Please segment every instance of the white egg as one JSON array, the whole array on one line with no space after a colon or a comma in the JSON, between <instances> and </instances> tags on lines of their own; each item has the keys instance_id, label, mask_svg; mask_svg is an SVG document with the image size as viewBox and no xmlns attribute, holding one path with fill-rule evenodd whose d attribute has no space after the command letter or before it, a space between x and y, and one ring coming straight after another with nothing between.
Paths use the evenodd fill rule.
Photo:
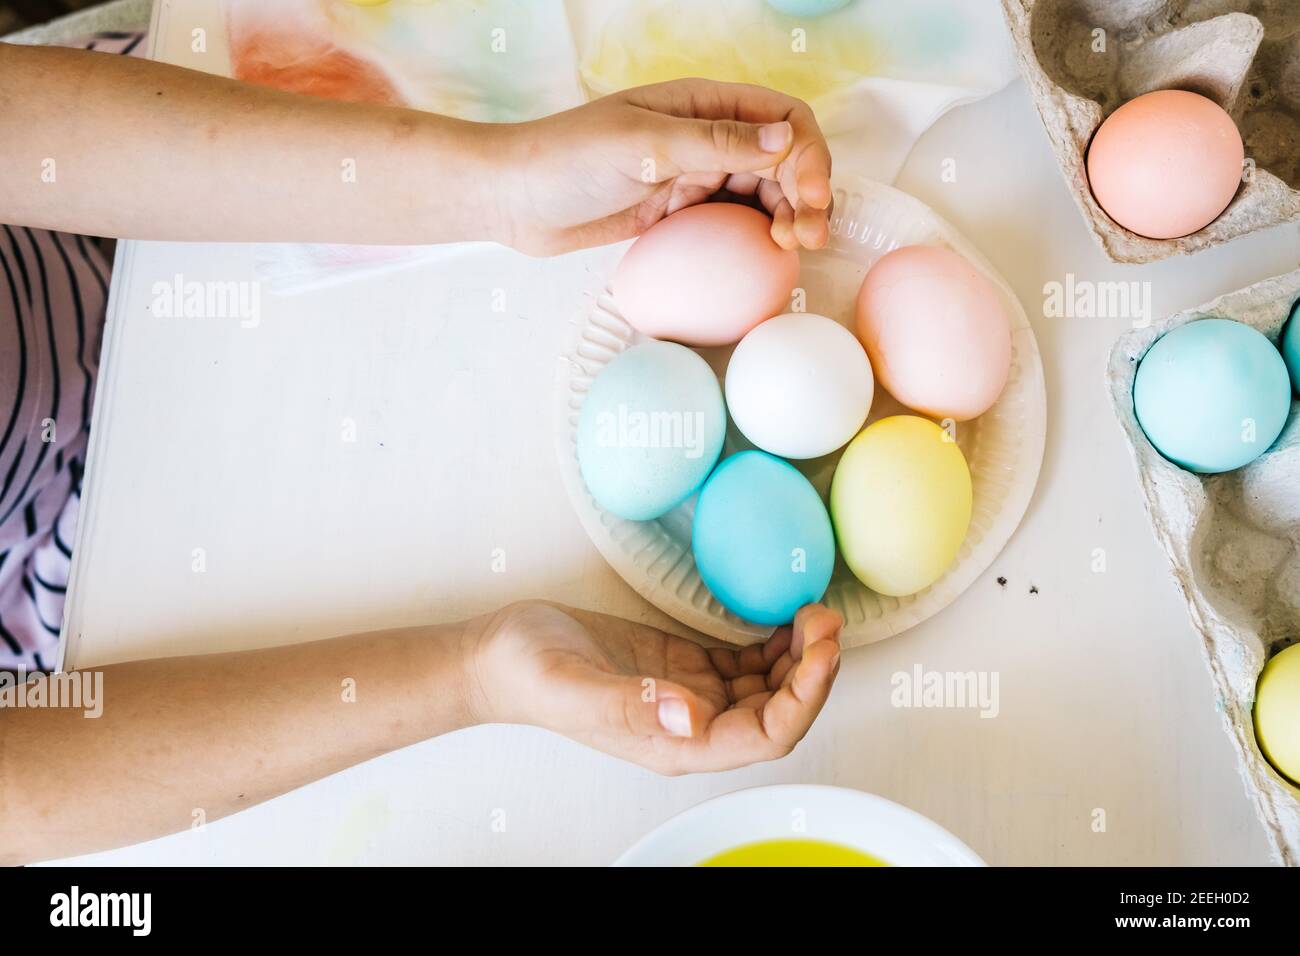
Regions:
<instances>
[{"instance_id":1,"label":"white egg","mask_svg":"<svg viewBox=\"0 0 1300 956\"><path fill-rule=\"evenodd\" d=\"M743 337L732 355L725 377L726 402L734 423L749 441L764 450L784 458L807 459L829 454L849 442L863 426L872 404L874 381L870 363L859 341L850 331L828 317L810 313L788 313L763 322Z\"/></svg>"}]
</instances>

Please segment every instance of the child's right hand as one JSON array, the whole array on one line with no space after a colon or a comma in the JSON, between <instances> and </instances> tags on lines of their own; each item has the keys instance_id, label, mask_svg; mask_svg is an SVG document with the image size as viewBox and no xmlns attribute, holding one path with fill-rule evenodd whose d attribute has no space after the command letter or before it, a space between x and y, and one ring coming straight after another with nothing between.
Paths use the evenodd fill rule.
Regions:
<instances>
[{"instance_id":1,"label":"child's right hand","mask_svg":"<svg viewBox=\"0 0 1300 956\"><path fill-rule=\"evenodd\" d=\"M825 702L838 669L840 615L818 604L801 608L793 625L781 628L765 642L740 649L708 649L650 626L540 601L528 601L508 606L485 620L477 630L467 658L467 700L475 722L523 723L544 727L595 748L665 774L719 771L785 756L803 738Z\"/></svg>"},{"instance_id":2,"label":"child's right hand","mask_svg":"<svg viewBox=\"0 0 1300 956\"><path fill-rule=\"evenodd\" d=\"M548 255L632 238L681 208L708 200L720 192L753 197L773 218L772 237L783 249L820 248L829 240L831 154L810 106L793 97L758 86L691 78L623 90L564 112L521 124L477 127L485 141L484 161L498 167L489 184L495 207L493 237L529 254Z\"/></svg>"}]
</instances>

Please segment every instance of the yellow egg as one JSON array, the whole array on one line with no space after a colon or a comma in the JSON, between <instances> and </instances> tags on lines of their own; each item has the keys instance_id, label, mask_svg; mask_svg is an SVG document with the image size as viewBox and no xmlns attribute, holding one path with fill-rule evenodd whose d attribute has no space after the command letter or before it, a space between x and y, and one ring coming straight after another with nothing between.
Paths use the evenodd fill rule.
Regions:
<instances>
[{"instance_id":1,"label":"yellow egg","mask_svg":"<svg viewBox=\"0 0 1300 956\"><path fill-rule=\"evenodd\" d=\"M865 428L846 448L834 474L830 498L830 512L840 551L850 569L866 586L880 594L900 597L922 590L938 579L953 562L967 533L972 509L972 488L968 464L956 443L932 421L907 415L881 419Z\"/></svg>"},{"instance_id":2,"label":"yellow egg","mask_svg":"<svg viewBox=\"0 0 1300 956\"><path fill-rule=\"evenodd\" d=\"M1292 645L1274 656L1265 664L1257 684L1254 717L1256 739L1265 757L1281 775L1300 786L1300 645Z\"/></svg>"}]
</instances>

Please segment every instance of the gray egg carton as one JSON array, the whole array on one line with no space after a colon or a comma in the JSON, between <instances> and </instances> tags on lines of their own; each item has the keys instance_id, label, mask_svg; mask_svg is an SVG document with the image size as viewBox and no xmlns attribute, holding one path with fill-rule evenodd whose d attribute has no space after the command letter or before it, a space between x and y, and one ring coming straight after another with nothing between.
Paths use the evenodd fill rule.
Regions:
<instances>
[{"instance_id":1,"label":"gray egg carton","mask_svg":"<svg viewBox=\"0 0 1300 956\"><path fill-rule=\"evenodd\" d=\"M1295 0L1001 0L1020 64L1063 174L1088 225L1106 254L1115 262L1147 262L1208 248L1258 229L1300 218L1300 15L1300 3ZM1242 185L1225 211L1205 229L1178 239L1158 240L1141 237L1117 225L1097 204L1089 187L1084 160L1091 138L1104 118L1125 102L1149 91L1177 88L1203 94L1227 109L1243 135L1247 160Z\"/></svg>"},{"instance_id":2,"label":"gray egg carton","mask_svg":"<svg viewBox=\"0 0 1300 956\"><path fill-rule=\"evenodd\" d=\"M1121 336L1110 353L1106 385L1134 460L1148 516L1203 643L1204 656L1212 675L1222 717L1239 759L1239 770L1279 863L1300 866L1300 790L1278 774L1261 755L1254 738L1252 711L1257 678L1268 657L1300 638L1300 404L1294 400L1283 432L1267 452L1245 467L1225 474L1203 476L1184 471L1161 456L1147 440L1135 416L1132 395L1137 366L1149 347L1165 332L1194 320L1215 317L1239 321L1260 331L1275 343L1300 293L1300 270L1257 283Z\"/></svg>"}]
</instances>

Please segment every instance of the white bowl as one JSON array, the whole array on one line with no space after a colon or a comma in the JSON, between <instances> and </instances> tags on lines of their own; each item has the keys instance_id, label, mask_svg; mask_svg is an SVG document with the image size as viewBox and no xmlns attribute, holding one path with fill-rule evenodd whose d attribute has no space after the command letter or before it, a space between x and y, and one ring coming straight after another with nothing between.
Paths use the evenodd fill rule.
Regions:
<instances>
[{"instance_id":1,"label":"white bowl","mask_svg":"<svg viewBox=\"0 0 1300 956\"><path fill-rule=\"evenodd\" d=\"M841 646L848 648L891 637L921 622L947 606L989 568L1024 516L1037 481L1045 445L1046 413L1043 369L1035 337L1025 312L1012 290L971 243L918 199L881 183L839 174L832 182L835 203L830 242L824 250L802 253L799 287L805 290L807 311L827 315L852 329L855 298L867 269L892 249L911 244L939 244L953 249L986 274L998 288L1011 323L1013 352L1010 379L997 403L981 417L957 426L956 438L971 468L974 510L967 536L953 564L938 581L919 593L901 598L879 595L862 585L839 557L823 602L844 616ZM576 453L576 424L589 387L606 363L644 339L621 316L607 291L579 324L556 381L555 441L562 476L570 502L590 538L613 569L651 604L699 632L739 645L765 639L774 629L745 621L726 610L705 586L695 566L690 544L695 496L655 521L634 522L607 513L595 502L582 480ZM821 458L792 462L826 498L840 450ZM908 411L878 385L868 421ZM696 349L722 378L733 347ZM729 420L724 457L751 446Z\"/></svg>"},{"instance_id":2,"label":"white bowl","mask_svg":"<svg viewBox=\"0 0 1300 956\"><path fill-rule=\"evenodd\" d=\"M985 866L982 860L958 839L922 815L878 796L846 788L816 785L779 785L745 789L709 800L671 818L637 842L616 861L614 866L692 866L724 851L763 840L800 839L821 840L860 851L893 866Z\"/></svg>"}]
</instances>

